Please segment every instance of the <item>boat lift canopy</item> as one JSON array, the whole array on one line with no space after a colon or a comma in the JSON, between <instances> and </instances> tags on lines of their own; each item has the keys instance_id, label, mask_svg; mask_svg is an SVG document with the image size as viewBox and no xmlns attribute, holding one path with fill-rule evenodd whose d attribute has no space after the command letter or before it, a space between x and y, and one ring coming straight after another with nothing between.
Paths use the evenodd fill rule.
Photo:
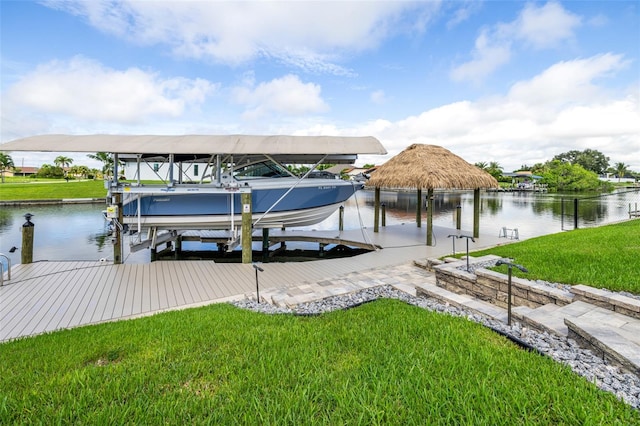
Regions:
<instances>
[{"instance_id":1,"label":"boat lift canopy","mask_svg":"<svg viewBox=\"0 0 640 426\"><path fill-rule=\"evenodd\" d=\"M0 145L0 150L5 151L74 152L104 152L123 155L125 159L128 154L140 154L144 158L163 157L169 154L174 156L175 161L198 161L212 154L226 154L247 156L269 154L279 162L305 164L317 162L327 155L324 161L328 163L351 163L356 159L358 154L372 154L383 155L388 152L375 137L329 136L252 135L108 135L104 134L88 135L74 135L52 134L33 136L14 140Z\"/></svg>"}]
</instances>

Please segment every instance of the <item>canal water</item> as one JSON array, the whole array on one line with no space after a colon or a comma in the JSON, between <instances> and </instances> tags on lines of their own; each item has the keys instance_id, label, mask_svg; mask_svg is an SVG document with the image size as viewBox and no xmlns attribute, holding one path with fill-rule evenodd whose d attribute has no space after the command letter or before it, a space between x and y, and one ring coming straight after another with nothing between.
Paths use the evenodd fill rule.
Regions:
<instances>
[{"instance_id":1,"label":"canal water","mask_svg":"<svg viewBox=\"0 0 640 426\"><path fill-rule=\"evenodd\" d=\"M0 252L10 257L12 264L20 263L21 233L25 213L33 214L32 220L35 225L34 250L34 260L112 260L113 255L112 242L108 227L102 215L105 205L99 204L73 204L64 205L0 207ZM502 228L518 229L520 240L574 228L574 194L481 192L480 235L487 234L498 236ZM621 221L629 218L629 208L636 211L640 205L640 189L619 191L599 197L579 196L577 221L580 228ZM461 230L470 234L473 228L473 191L436 191L434 195L434 225L455 229L458 206L461 213ZM402 224L415 224L416 216L417 197L415 192L403 192L381 191L381 202L385 205L387 225ZM374 191L365 190L359 192L344 204L344 229L373 228L374 212ZM124 258L127 263L149 263L150 253L147 249L134 253L129 253L129 242L125 236L124 247ZM311 227L298 229L337 230L339 219L337 212L325 221ZM289 248L317 249L317 245L308 243L290 243ZM426 223L426 190L421 198L423 227ZM202 248L200 243L186 243L182 244L184 250L198 250ZM254 248L260 250L259 244Z\"/></svg>"}]
</instances>

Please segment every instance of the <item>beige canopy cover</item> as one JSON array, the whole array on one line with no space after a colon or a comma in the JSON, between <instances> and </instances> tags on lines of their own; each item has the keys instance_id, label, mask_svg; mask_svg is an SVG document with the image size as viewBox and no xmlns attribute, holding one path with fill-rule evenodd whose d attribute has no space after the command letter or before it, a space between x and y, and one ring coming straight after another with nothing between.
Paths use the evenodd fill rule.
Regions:
<instances>
[{"instance_id":1,"label":"beige canopy cover","mask_svg":"<svg viewBox=\"0 0 640 426\"><path fill-rule=\"evenodd\" d=\"M0 150L5 151L77 152L103 152L123 154L289 154L386 154L387 152L380 142L374 137L318 136L300 136L278 135L265 136L257 135L110 135L103 134L93 135L71 135L54 134L27 137L11 141L0 145Z\"/></svg>"}]
</instances>

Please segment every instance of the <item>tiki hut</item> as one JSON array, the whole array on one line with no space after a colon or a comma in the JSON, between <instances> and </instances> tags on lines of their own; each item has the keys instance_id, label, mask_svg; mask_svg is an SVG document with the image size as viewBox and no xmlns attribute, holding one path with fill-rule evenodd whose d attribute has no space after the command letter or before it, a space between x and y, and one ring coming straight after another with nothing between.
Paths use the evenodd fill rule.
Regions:
<instances>
[{"instance_id":1,"label":"tiki hut","mask_svg":"<svg viewBox=\"0 0 640 426\"><path fill-rule=\"evenodd\" d=\"M378 229L379 194L380 188L401 189L417 189L418 199L416 217L418 226L420 226L422 189L427 189L428 193L427 222L427 245L432 245L432 239L433 189L474 189L474 237L479 237L479 197L480 189L499 187L496 179L489 174L442 147L433 145L413 144L378 168L366 185L375 187L375 215L374 232Z\"/></svg>"}]
</instances>

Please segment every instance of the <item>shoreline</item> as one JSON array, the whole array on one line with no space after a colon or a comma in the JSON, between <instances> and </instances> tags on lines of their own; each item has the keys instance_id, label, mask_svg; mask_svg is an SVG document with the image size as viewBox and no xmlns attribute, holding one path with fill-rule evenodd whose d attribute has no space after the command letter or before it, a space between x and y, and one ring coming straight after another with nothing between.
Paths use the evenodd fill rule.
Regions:
<instances>
[{"instance_id":1,"label":"shoreline","mask_svg":"<svg viewBox=\"0 0 640 426\"><path fill-rule=\"evenodd\" d=\"M47 199L25 200L0 200L0 206L16 206L39 205L48 205L71 204L89 204L106 203L106 197L101 198L76 198L54 199Z\"/></svg>"}]
</instances>

